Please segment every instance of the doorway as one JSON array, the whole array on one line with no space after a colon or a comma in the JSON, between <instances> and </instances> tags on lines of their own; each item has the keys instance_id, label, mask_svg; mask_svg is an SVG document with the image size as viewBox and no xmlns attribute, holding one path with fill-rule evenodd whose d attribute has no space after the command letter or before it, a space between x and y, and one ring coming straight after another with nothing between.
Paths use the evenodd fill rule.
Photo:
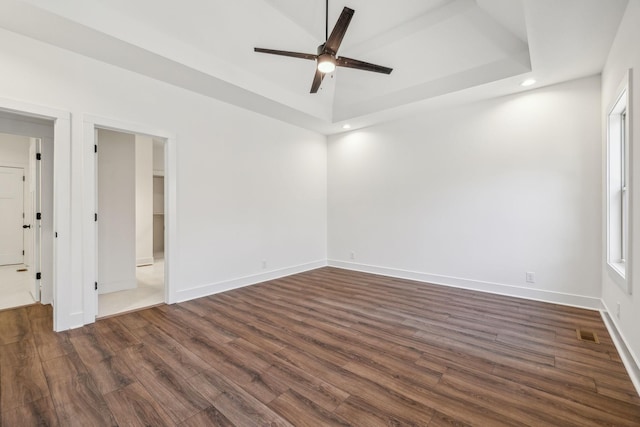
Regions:
<instances>
[{"instance_id":1,"label":"doorway","mask_svg":"<svg viewBox=\"0 0 640 427\"><path fill-rule=\"evenodd\" d=\"M52 152L42 152L42 139L9 133L0 133L0 310L33 304L41 301L41 293L44 287L45 295L45 303L50 303L52 289L43 282L43 275L47 278L47 284L51 284L53 273L53 243L48 239L42 240L43 225L51 229L52 203L51 194L46 194L42 204L42 171L51 172ZM0 129L9 131L24 128L24 121L4 112L0 117ZM47 167L42 168L43 159L46 159ZM30 130L35 133L39 133L35 126ZM44 123L44 127L53 126L49 123ZM21 126L16 126L16 122L21 122ZM48 220L43 224L45 216Z\"/></svg>"},{"instance_id":2,"label":"doorway","mask_svg":"<svg viewBox=\"0 0 640 427\"><path fill-rule=\"evenodd\" d=\"M96 205L97 263L97 318L103 317L164 303L166 299L166 281L164 251L165 224L164 205L164 187L165 141L159 138L115 130L95 128Z\"/></svg>"}]
</instances>

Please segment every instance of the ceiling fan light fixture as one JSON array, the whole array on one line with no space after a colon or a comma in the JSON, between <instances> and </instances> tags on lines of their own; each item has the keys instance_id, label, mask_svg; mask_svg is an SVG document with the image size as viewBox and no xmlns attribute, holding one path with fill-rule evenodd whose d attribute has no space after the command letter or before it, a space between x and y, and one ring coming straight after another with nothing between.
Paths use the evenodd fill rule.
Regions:
<instances>
[{"instance_id":1,"label":"ceiling fan light fixture","mask_svg":"<svg viewBox=\"0 0 640 427\"><path fill-rule=\"evenodd\" d=\"M318 61L317 68L320 72L325 73L330 73L334 71L336 67L335 61L333 57L329 54L323 54L318 57Z\"/></svg>"},{"instance_id":2,"label":"ceiling fan light fixture","mask_svg":"<svg viewBox=\"0 0 640 427\"><path fill-rule=\"evenodd\" d=\"M391 68L381 66L354 59L342 57L336 57L351 20L354 14L354 10L347 7L344 7L330 35L329 36L328 17L328 0L327 0L325 10L325 42L317 47L317 54L311 54L254 47L255 52L277 55L316 61L316 68L310 91L312 94L317 93L326 74L331 73L339 66L366 71L387 74L392 72Z\"/></svg>"}]
</instances>

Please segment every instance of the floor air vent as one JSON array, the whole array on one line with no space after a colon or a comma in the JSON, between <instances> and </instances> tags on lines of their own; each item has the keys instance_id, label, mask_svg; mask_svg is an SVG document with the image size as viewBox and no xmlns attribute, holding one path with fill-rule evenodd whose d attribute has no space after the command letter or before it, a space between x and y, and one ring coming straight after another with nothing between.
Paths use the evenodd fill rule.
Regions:
<instances>
[{"instance_id":1,"label":"floor air vent","mask_svg":"<svg viewBox=\"0 0 640 427\"><path fill-rule=\"evenodd\" d=\"M577 337L579 340L593 342L599 344L599 340L596 333L595 332L580 330L582 329L576 329Z\"/></svg>"}]
</instances>

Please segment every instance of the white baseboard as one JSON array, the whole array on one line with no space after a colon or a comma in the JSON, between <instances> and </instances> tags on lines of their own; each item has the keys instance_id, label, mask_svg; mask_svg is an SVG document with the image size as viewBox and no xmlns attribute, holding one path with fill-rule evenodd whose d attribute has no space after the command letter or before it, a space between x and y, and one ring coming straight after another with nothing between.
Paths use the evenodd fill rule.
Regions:
<instances>
[{"instance_id":1,"label":"white baseboard","mask_svg":"<svg viewBox=\"0 0 640 427\"><path fill-rule=\"evenodd\" d=\"M136 289L138 286L134 276L134 281L128 280L130 279L124 280L112 281L108 283L100 283L98 288L98 292L100 295L115 292Z\"/></svg>"},{"instance_id":2,"label":"white baseboard","mask_svg":"<svg viewBox=\"0 0 640 427\"><path fill-rule=\"evenodd\" d=\"M61 332L67 330L78 328L84 326L84 312L76 312L68 315L65 320L64 324L60 324L56 325L55 332Z\"/></svg>"},{"instance_id":3,"label":"white baseboard","mask_svg":"<svg viewBox=\"0 0 640 427\"><path fill-rule=\"evenodd\" d=\"M275 279L323 267L327 265L326 260L322 260L313 262L252 275L242 277L225 281L200 286L176 292L175 297L175 302L181 302L214 294Z\"/></svg>"},{"instance_id":4,"label":"white baseboard","mask_svg":"<svg viewBox=\"0 0 640 427\"><path fill-rule=\"evenodd\" d=\"M136 266L138 267L143 266L150 265L154 264L154 258L152 257L147 257L143 258L138 258L136 261Z\"/></svg>"},{"instance_id":5,"label":"white baseboard","mask_svg":"<svg viewBox=\"0 0 640 427\"><path fill-rule=\"evenodd\" d=\"M546 302L595 310L600 310L602 306L600 298L590 297L556 292L482 281L417 272L385 267L375 266L335 260L328 260L328 266L351 270L423 282L490 293Z\"/></svg>"},{"instance_id":6,"label":"white baseboard","mask_svg":"<svg viewBox=\"0 0 640 427\"><path fill-rule=\"evenodd\" d=\"M603 320L615 345L634 386L640 396L640 359L635 355L621 331L615 318L609 315L611 312L603 301L602 302L604 309L600 311Z\"/></svg>"}]
</instances>

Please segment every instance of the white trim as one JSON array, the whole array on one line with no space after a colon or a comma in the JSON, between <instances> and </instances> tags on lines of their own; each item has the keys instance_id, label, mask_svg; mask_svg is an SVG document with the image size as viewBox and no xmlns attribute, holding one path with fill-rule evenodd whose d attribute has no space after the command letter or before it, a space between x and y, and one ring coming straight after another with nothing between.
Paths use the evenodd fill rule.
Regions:
<instances>
[{"instance_id":1,"label":"white trim","mask_svg":"<svg viewBox=\"0 0 640 427\"><path fill-rule=\"evenodd\" d=\"M66 329L65 330L78 328L84 326L84 313L82 312L73 312L75 313L70 313L68 317L68 325Z\"/></svg>"},{"instance_id":2,"label":"white trim","mask_svg":"<svg viewBox=\"0 0 640 427\"><path fill-rule=\"evenodd\" d=\"M609 333L634 386L640 396L640 359L634 353L629 345L627 340L622 333L622 329L619 327L615 318L609 315L611 312L604 301L602 301L604 309L600 310L601 316L606 327Z\"/></svg>"},{"instance_id":3,"label":"white trim","mask_svg":"<svg viewBox=\"0 0 640 427\"><path fill-rule=\"evenodd\" d=\"M19 168L28 169L29 165L28 164L20 163L9 162L0 160L0 167Z\"/></svg>"},{"instance_id":4,"label":"white trim","mask_svg":"<svg viewBox=\"0 0 640 427\"><path fill-rule=\"evenodd\" d=\"M615 93L615 97L608 107L605 119L606 130L605 199L605 245L604 251L605 257L604 264L608 275L626 294L632 295L632 274L633 246L630 241L633 234L633 169L632 119L631 93L632 87L632 69L627 69ZM622 242L625 246L626 257L629 262L622 262L618 259L621 255L611 249L619 243L613 239L612 234L616 234L620 231L611 224L619 220L615 214L612 220L612 207L613 201L612 190L619 188L611 178L619 171L617 164L612 172L612 163L620 158L625 160L624 170L627 175L625 180L627 204L625 213L622 209L620 213L626 217L626 236L621 236ZM612 135L619 133L617 126L612 128L612 120L617 119L622 111L626 111L629 118L626 122L625 142L626 152L620 154L612 159L612 151L618 146L612 144L619 142L622 137L618 135L612 142ZM620 230L624 230L624 220L620 219ZM623 102L623 107L618 106Z\"/></svg>"},{"instance_id":5,"label":"white trim","mask_svg":"<svg viewBox=\"0 0 640 427\"><path fill-rule=\"evenodd\" d=\"M600 298L583 296L530 288L518 287L509 285L454 277L383 267L333 260L328 260L328 265L333 267L411 280L452 287L472 290L545 302L594 310L598 310L602 307Z\"/></svg>"},{"instance_id":6,"label":"white trim","mask_svg":"<svg viewBox=\"0 0 640 427\"><path fill-rule=\"evenodd\" d=\"M97 281L96 268L96 248L97 238L94 217L96 202L96 175L94 146L95 142L95 127L122 132L146 135L165 140L165 261L165 302L169 304L176 302L175 289L177 282L178 251L177 216L177 159L176 138L175 134L155 127L87 114L83 114L83 142L82 146L84 165L83 196L83 268L84 324L94 323L98 310L93 283Z\"/></svg>"},{"instance_id":7,"label":"white trim","mask_svg":"<svg viewBox=\"0 0 640 427\"><path fill-rule=\"evenodd\" d=\"M327 266L325 259L317 261L270 271L268 272L251 275L225 281L203 285L177 292L176 298L176 302L181 302L243 287L248 286L267 281L320 268Z\"/></svg>"},{"instance_id":8,"label":"white trim","mask_svg":"<svg viewBox=\"0 0 640 427\"><path fill-rule=\"evenodd\" d=\"M71 142L71 114L66 111L4 98L0 98L0 110L18 115L53 120L54 133L53 138L54 142L53 213L53 230L58 236L54 237L53 252L53 327L56 332L68 329L75 324L75 319L71 311L71 306L73 285L71 271Z\"/></svg>"}]
</instances>

